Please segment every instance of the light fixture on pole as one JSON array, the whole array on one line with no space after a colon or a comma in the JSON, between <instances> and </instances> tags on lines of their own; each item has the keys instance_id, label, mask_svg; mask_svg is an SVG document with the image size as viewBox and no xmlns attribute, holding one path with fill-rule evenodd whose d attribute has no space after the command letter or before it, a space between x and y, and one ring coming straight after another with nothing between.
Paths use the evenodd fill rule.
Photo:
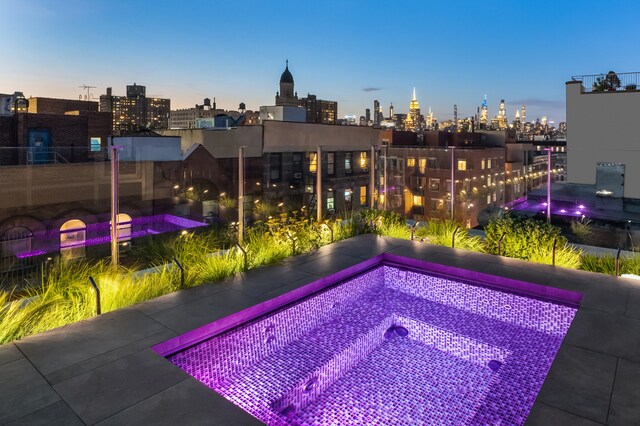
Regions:
<instances>
[{"instance_id":1,"label":"light fixture on pole","mask_svg":"<svg viewBox=\"0 0 640 426\"><path fill-rule=\"evenodd\" d=\"M455 173L455 148L456 147L452 146L448 148L452 149L451 150L451 170L450 197L450 201L451 219L453 222L454 218L454 205L455 183L454 179Z\"/></svg>"},{"instance_id":2,"label":"light fixture on pole","mask_svg":"<svg viewBox=\"0 0 640 426\"><path fill-rule=\"evenodd\" d=\"M375 154L377 149L377 145L372 145L371 148L370 171L369 169L370 175L370 184L369 182L370 190L369 206L372 210L375 208L374 203L375 173L376 166L375 159Z\"/></svg>"},{"instance_id":3,"label":"light fixture on pole","mask_svg":"<svg viewBox=\"0 0 640 426\"><path fill-rule=\"evenodd\" d=\"M548 147L543 149L547 152L547 194L547 222L550 223L551 221L551 149L552 148Z\"/></svg>"},{"instance_id":4,"label":"light fixture on pole","mask_svg":"<svg viewBox=\"0 0 640 426\"><path fill-rule=\"evenodd\" d=\"M238 242L241 246L243 242L244 222L244 156L244 152L245 146L239 146L238 169L238 238Z\"/></svg>"},{"instance_id":5,"label":"light fixture on pole","mask_svg":"<svg viewBox=\"0 0 640 426\"><path fill-rule=\"evenodd\" d=\"M384 176L383 185L383 192L384 196L383 201L383 210L387 210L387 204L388 206L387 199L387 163L388 149L388 145L384 143L384 155L383 172Z\"/></svg>"},{"instance_id":6,"label":"light fixture on pole","mask_svg":"<svg viewBox=\"0 0 640 426\"><path fill-rule=\"evenodd\" d=\"M316 155L316 188L317 200L316 204L317 216L317 222L321 222L323 215L322 209L323 211L322 184L322 146L318 145Z\"/></svg>"},{"instance_id":7,"label":"light fixture on pole","mask_svg":"<svg viewBox=\"0 0 640 426\"><path fill-rule=\"evenodd\" d=\"M119 248L118 244L119 236L118 232L119 224L118 186L119 164L119 159L118 150L122 148L122 146L113 145L113 136L111 140L110 150L111 154L111 222L110 236L111 242L111 261L113 269L117 272L119 261Z\"/></svg>"}]
</instances>

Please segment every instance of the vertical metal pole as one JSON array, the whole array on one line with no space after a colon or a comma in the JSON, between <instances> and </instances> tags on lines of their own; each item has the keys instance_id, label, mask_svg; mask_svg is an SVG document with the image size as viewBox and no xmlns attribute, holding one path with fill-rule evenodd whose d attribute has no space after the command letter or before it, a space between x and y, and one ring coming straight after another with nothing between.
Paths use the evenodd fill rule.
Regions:
<instances>
[{"instance_id":1,"label":"vertical metal pole","mask_svg":"<svg viewBox=\"0 0 640 426\"><path fill-rule=\"evenodd\" d=\"M548 154L547 179L547 222L550 223L551 215L551 148L545 148Z\"/></svg>"},{"instance_id":2,"label":"vertical metal pole","mask_svg":"<svg viewBox=\"0 0 640 426\"><path fill-rule=\"evenodd\" d=\"M450 196L450 203L451 217L451 221L455 220L454 219L454 209L455 187L455 183L454 179L455 175L455 147L451 147L451 173Z\"/></svg>"},{"instance_id":3,"label":"vertical metal pole","mask_svg":"<svg viewBox=\"0 0 640 426\"><path fill-rule=\"evenodd\" d=\"M383 185L384 199L383 206L383 210L387 210L388 205L387 198L388 200L387 193L388 188L387 177L387 165L388 149L388 145L384 144L384 155L383 172L384 176Z\"/></svg>"},{"instance_id":4,"label":"vertical metal pole","mask_svg":"<svg viewBox=\"0 0 640 426\"><path fill-rule=\"evenodd\" d=\"M620 260L621 248L619 247L617 251L616 257L615 260L615 275L617 278L620 274Z\"/></svg>"},{"instance_id":5,"label":"vertical metal pole","mask_svg":"<svg viewBox=\"0 0 640 426\"><path fill-rule=\"evenodd\" d=\"M113 139L110 147L111 151L111 228L110 232L111 242L111 260L113 269L117 271L119 260L118 233L118 215L119 211L118 202L118 176L119 172L118 163L118 152L119 146L113 146Z\"/></svg>"},{"instance_id":6,"label":"vertical metal pole","mask_svg":"<svg viewBox=\"0 0 640 426\"><path fill-rule=\"evenodd\" d=\"M240 245L242 245L243 241L244 225L244 179L245 181L244 172L244 150L245 146L239 146L238 169L238 238L237 238Z\"/></svg>"},{"instance_id":7,"label":"vertical metal pole","mask_svg":"<svg viewBox=\"0 0 640 426\"><path fill-rule=\"evenodd\" d=\"M321 222L323 215L323 209L322 186L322 146L318 145L316 155L317 155L316 168L316 191L317 201L316 205L317 215L317 222Z\"/></svg>"},{"instance_id":8,"label":"vertical metal pole","mask_svg":"<svg viewBox=\"0 0 640 426\"><path fill-rule=\"evenodd\" d=\"M89 278L90 283L93 288L95 292L96 298L96 315L100 315L101 313L101 309L100 292L99 288L96 283L93 277L91 275Z\"/></svg>"},{"instance_id":9,"label":"vertical metal pole","mask_svg":"<svg viewBox=\"0 0 640 426\"><path fill-rule=\"evenodd\" d=\"M372 145L371 148L370 171L370 181L369 185L370 187L370 191L369 207L373 210L375 206L374 205L375 178L375 168L376 164L375 161L376 145Z\"/></svg>"}]
</instances>

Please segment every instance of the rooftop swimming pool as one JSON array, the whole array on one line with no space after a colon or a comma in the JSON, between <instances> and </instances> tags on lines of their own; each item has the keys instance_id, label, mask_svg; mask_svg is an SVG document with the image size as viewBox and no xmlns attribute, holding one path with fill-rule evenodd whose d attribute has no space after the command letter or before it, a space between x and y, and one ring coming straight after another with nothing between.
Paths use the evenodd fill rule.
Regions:
<instances>
[{"instance_id":1,"label":"rooftop swimming pool","mask_svg":"<svg viewBox=\"0 0 640 426\"><path fill-rule=\"evenodd\" d=\"M524 423L575 314L581 294L385 254L254 307L156 346L155 350L188 373L261 421L270 425L422 424L517 425Z\"/></svg>"}]
</instances>

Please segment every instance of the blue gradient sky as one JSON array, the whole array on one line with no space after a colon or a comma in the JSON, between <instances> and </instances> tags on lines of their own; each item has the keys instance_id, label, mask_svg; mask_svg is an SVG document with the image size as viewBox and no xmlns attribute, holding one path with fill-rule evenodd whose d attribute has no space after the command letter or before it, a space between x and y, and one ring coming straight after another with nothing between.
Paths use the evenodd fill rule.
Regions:
<instances>
[{"instance_id":1,"label":"blue gradient sky","mask_svg":"<svg viewBox=\"0 0 640 426\"><path fill-rule=\"evenodd\" d=\"M299 96L309 93L339 102L339 115L352 114L359 116L379 98L386 114L391 101L398 112L407 112L414 85L423 111L430 107L441 121L452 117L453 103L458 105L459 116L472 115L487 93L490 117L496 114L500 99L506 99L509 119L513 118L516 106L525 103L529 120L544 115L557 122L564 120L565 81L575 74L640 71L640 25L636 25L638 7L636 1L454 1L278 1L46 0L0 0L0 14L4 32L0 48L0 93L22 91L28 96L78 98L81 83L99 87L92 90L96 97L112 86L115 94L124 94L126 85L134 82L147 86L147 95L171 98L173 108L188 107L215 95L218 106L233 109L242 101L251 109L273 104L285 59L289 59Z\"/></svg>"}]
</instances>

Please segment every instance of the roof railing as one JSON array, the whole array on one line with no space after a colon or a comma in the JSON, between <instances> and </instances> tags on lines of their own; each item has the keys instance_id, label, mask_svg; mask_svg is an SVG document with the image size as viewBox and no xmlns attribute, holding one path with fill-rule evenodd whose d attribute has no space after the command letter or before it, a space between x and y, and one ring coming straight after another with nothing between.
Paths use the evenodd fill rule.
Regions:
<instances>
[{"instance_id":1,"label":"roof railing","mask_svg":"<svg viewBox=\"0 0 640 426\"><path fill-rule=\"evenodd\" d=\"M582 84L582 93L601 92L622 92L637 91L640 87L640 72L626 73L616 73L612 71L605 74L583 75L573 76L571 77L572 81L580 81Z\"/></svg>"}]
</instances>

